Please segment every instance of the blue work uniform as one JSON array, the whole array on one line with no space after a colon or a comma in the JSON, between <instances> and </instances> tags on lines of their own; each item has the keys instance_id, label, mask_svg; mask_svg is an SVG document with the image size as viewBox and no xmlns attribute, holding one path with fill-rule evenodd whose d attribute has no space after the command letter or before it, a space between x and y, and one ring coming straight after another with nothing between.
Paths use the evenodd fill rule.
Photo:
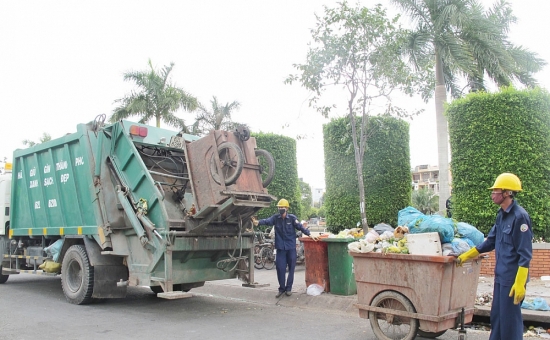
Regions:
<instances>
[{"instance_id":1,"label":"blue work uniform","mask_svg":"<svg viewBox=\"0 0 550 340\"><path fill-rule=\"evenodd\" d=\"M491 324L490 340L510 340L523 339L523 322L521 312L521 303L515 306L513 297L508 296L515 280L519 266L529 268L532 257L532 242L533 236L531 220L525 209L519 205L514 200L506 210L500 209L497 214L496 221L484 242L476 247L479 253L483 253L496 250L495 255L496 262L495 269L495 280L490 320Z\"/></svg>"},{"instance_id":2,"label":"blue work uniform","mask_svg":"<svg viewBox=\"0 0 550 340\"><path fill-rule=\"evenodd\" d=\"M292 290L297 255L296 248L296 230L299 230L306 235L310 236L310 231L302 226L296 216L287 212L284 220L279 213L268 218L259 220L259 225L272 225L275 229L275 249L277 250L276 255L276 269L279 285L279 292L291 292ZM285 276L287 265L289 271L287 280L285 285Z\"/></svg>"}]
</instances>

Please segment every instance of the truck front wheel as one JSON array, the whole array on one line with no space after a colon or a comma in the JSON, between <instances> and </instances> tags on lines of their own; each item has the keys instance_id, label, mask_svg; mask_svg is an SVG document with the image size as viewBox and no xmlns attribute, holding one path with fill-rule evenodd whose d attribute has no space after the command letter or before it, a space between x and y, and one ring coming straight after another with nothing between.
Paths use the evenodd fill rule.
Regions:
<instances>
[{"instance_id":1,"label":"truck front wheel","mask_svg":"<svg viewBox=\"0 0 550 340\"><path fill-rule=\"evenodd\" d=\"M61 279L63 291L66 298L70 303L79 305L89 303L92 299L94 276L93 268L90 263L87 253L83 245L74 245L69 248L64 257L62 264Z\"/></svg>"}]
</instances>

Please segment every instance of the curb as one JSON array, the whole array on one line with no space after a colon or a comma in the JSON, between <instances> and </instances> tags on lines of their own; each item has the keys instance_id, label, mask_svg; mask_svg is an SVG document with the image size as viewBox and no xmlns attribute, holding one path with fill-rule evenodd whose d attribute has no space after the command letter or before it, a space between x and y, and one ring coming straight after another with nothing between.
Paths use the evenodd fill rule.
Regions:
<instances>
[{"instance_id":1,"label":"curb","mask_svg":"<svg viewBox=\"0 0 550 340\"><path fill-rule=\"evenodd\" d=\"M250 288L232 285L227 285L216 283L206 282L204 286L192 290L192 295L210 296L259 304L264 305L270 305L308 309L324 310L330 312L343 313L359 317L358 310L354 305L357 301L357 295L347 296L334 295L329 293L324 293L318 296L312 296L308 295L304 292L293 292L293 295L289 297L283 294L280 298L275 298L277 291L258 288ZM522 309L523 320L526 321L550 324L550 312ZM474 315L485 317L489 317L491 307L487 306L476 305Z\"/></svg>"}]
</instances>

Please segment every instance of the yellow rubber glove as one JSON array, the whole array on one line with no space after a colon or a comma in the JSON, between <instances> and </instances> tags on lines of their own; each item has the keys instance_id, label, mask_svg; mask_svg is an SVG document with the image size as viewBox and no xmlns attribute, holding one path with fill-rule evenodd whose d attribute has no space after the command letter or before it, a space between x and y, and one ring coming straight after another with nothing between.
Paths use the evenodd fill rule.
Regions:
<instances>
[{"instance_id":1,"label":"yellow rubber glove","mask_svg":"<svg viewBox=\"0 0 550 340\"><path fill-rule=\"evenodd\" d=\"M457 265L458 266L462 266L462 264L466 261L476 257L480 254L479 253L476 247L473 247L473 248L457 257L457 258L455 261Z\"/></svg>"},{"instance_id":2,"label":"yellow rubber glove","mask_svg":"<svg viewBox=\"0 0 550 340\"><path fill-rule=\"evenodd\" d=\"M516 305L520 303L524 299L526 291L525 285L527 280L528 272L528 268L519 266L517 273L515 281L512 287L509 295L510 297L514 296L514 304Z\"/></svg>"}]
</instances>

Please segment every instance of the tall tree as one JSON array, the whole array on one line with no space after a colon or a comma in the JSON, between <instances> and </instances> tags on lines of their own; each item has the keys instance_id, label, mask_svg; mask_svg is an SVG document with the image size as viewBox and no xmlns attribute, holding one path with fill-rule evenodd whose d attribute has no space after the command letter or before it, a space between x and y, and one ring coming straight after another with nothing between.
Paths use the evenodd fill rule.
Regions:
<instances>
[{"instance_id":1,"label":"tall tree","mask_svg":"<svg viewBox=\"0 0 550 340\"><path fill-rule=\"evenodd\" d=\"M323 16L316 16L317 20L316 27L311 30L313 41L310 45L306 63L293 65L301 73L287 77L286 83L297 81L313 93L309 104L326 117L336 107L336 103L323 104L319 101L327 88L334 87L345 90L347 98L346 108L343 112L349 119L351 130L360 198L360 209L363 228L367 231L368 225L365 210L365 195L363 173L363 159L366 146L368 118L371 113L371 105L381 104L385 113L401 115L405 111L391 104L390 95L394 89L399 89L408 94L412 94L417 80L416 75L400 57L401 48L406 32L395 25L398 17L388 20L384 9L379 5L371 9L358 6L354 8L348 6L346 2L341 2L337 8L332 9L325 6Z\"/></svg>"},{"instance_id":2,"label":"tall tree","mask_svg":"<svg viewBox=\"0 0 550 340\"><path fill-rule=\"evenodd\" d=\"M213 96L211 102L211 108L208 108L201 104L200 103L198 108L199 112L196 119L201 127L202 132L206 133L211 130L232 130L239 124L232 121L231 114L240 108L240 102L234 101L223 105L219 103L217 97Z\"/></svg>"},{"instance_id":3,"label":"tall tree","mask_svg":"<svg viewBox=\"0 0 550 340\"><path fill-rule=\"evenodd\" d=\"M485 12L482 5L476 0L391 0L396 6L409 15L416 27L409 36L406 50L410 60L419 70L433 67L435 61L435 101L438 149L439 181L439 206L441 211L445 206L445 201L450 196L449 177L449 166L448 131L447 120L444 116L444 106L447 96L447 89L453 97L460 97L464 89L469 87L471 91L485 89L485 75L501 86L508 85L514 81L530 86L537 84L532 75L546 64L533 53L521 47L514 46L507 38L510 24L516 20L508 3L504 0L498 0L492 8ZM422 93L425 100L429 99L433 94L433 79ZM466 88L459 85L467 82Z\"/></svg>"},{"instance_id":4,"label":"tall tree","mask_svg":"<svg viewBox=\"0 0 550 340\"><path fill-rule=\"evenodd\" d=\"M174 62L157 71L153 66L150 58L148 62L149 69L144 71L131 71L124 73L123 77L125 81L132 81L137 85L138 90L134 91L122 98L114 101L119 104L114 111L109 121L113 122L136 115L141 117L138 123L147 123L150 119L155 118L157 127L160 127L161 120L168 124L185 130L186 125L183 119L177 117L175 113L181 109L188 111L192 111L196 109L198 105L197 99L172 83L170 77L170 73L174 66Z\"/></svg>"},{"instance_id":5,"label":"tall tree","mask_svg":"<svg viewBox=\"0 0 550 340\"><path fill-rule=\"evenodd\" d=\"M412 193L412 205L421 212L425 214L430 214L434 213L438 211L438 196L434 192L434 191L427 188L423 188L418 190L414 190Z\"/></svg>"},{"instance_id":6,"label":"tall tree","mask_svg":"<svg viewBox=\"0 0 550 340\"><path fill-rule=\"evenodd\" d=\"M302 214L301 219L308 219L310 213L313 205L312 197L312 193L311 186L307 183L303 181L300 178L299 183L301 195L301 204L302 208L301 210Z\"/></svg>"}]
</instances>

